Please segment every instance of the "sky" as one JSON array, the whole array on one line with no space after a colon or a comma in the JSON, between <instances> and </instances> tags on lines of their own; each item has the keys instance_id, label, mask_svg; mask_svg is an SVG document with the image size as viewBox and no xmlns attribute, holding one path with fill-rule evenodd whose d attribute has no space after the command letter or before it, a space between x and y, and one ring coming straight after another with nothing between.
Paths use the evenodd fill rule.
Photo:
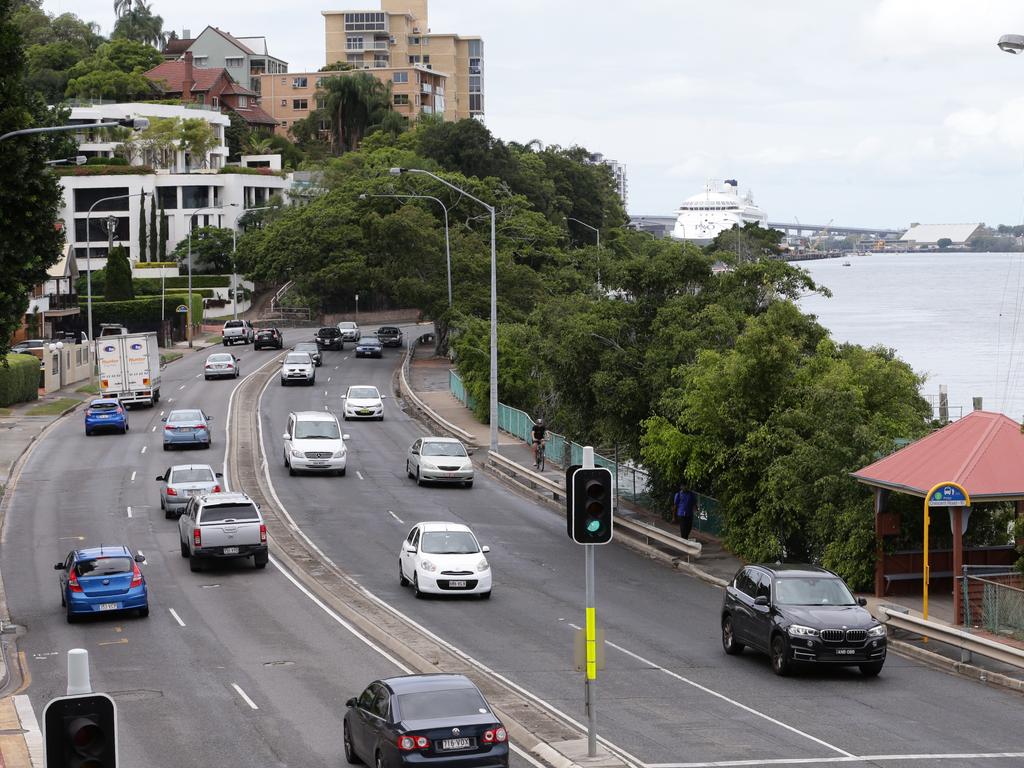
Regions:
<instances>
[{"instance_id":1,"label":"sky","mask_svg":"<svg viewBox=\"0 0 1024 768\"><path fill-rule=\"evenodd\" d=\"M685 198L724 178L736 179L773 221L900 228L916 223L1024 224L1024 57L1005 54L995 44L1003 33L1024 33L1024 4L1019 0L735 0L632 0L429 0L429 29L483 37L485 46L485 123L499 139L564 146L580 145L627 165L630 215L671 215ZM238 36L266 35L271 54L288 61L290 71L316 70L325 63L322 10L375 9L378 0L342 0L326 6L314 0L233 0L212 4L198 0L151 0L152 10L163 17L165 29L200 31L209 23ZM110 33L114 20L112 0L43 0L48 13L72 12Z\"/></svg>"}]
</instances>

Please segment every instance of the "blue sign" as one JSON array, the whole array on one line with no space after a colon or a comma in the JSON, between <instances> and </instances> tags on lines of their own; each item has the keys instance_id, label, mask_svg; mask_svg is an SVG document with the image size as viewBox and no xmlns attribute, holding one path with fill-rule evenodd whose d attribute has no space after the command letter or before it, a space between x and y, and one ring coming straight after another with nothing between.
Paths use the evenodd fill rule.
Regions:
<instances>
[{"instance_id":1,"label":"blue sign","mask_svg":"<svg viewBox=\"0 0 1024 768\"><path fill-rule=\"evenodd\" d=\"M954 484L948 484L935 489L928 501L929 507L961 507L970 506L963 489Z\"/></svg>"},{"instance_id":2,"label":"blue sign","mask_svg":"<svg viewBox=\"0 0 1024 768\"><path fill-rule=\"evenodd\" d=\"M185 305L179 305L176 309L177 314L178 313L187 313L189 308Z\"/></svg>"}]
</instances>

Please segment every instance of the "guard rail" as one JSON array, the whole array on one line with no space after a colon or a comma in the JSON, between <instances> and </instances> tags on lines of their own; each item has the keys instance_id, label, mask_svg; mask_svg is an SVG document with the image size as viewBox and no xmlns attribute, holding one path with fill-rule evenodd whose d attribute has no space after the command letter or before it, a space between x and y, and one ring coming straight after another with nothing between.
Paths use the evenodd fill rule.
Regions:
<instances>
[{"instance_id":1,"label":"guard rail","mask_svg":"<svg viewBox=\"0 0 1024 768\"><path fill-rule=\"evenodd\" d=\"M953 647L1019 668L1024 670L1024 650L969 633L955 627L930 621L879 605L878 610L886 625L916 633Z\"/></svg>"}]
</instances>

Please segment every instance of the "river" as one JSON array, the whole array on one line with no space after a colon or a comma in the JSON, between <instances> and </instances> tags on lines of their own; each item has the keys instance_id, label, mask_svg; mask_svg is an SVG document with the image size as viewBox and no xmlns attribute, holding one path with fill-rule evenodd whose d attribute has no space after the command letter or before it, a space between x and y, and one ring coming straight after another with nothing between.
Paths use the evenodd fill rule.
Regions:
<instances>
[{"instance_id":1,"label":"river","mask_svg":"<svg viewBox=\"0 0 1024 768\"><path fill-rule=\"evenodd\" d=\"M921 393L935 403L941 384L948 388L951 419L971 411L973 397L983 397L983 409L1002 412L1019 421L1024 415L1024 253L930 253L871 254L793 263L807 270L816 282L832 290L832 299L813 294L800 298L801 309L817 316L836 341L848 341L866 346L881 345L895 349L898 356L926 378Z\"/></svg>"}]
</instances>

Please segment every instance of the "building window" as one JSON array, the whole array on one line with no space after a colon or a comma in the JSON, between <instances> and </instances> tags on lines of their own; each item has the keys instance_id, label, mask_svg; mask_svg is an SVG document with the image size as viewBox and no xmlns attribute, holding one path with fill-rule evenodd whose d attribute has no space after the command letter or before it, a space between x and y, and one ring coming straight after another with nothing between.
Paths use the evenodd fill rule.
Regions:
<instances>
[{"instance_id":1,"label":"building window","mask_svg":"<svg viewBox=\"0 0 1024 768\"><path fill-rule=\"evenodd\" d=\"M477 58L470 58L468 70L470 75L477 75L481 74L481 59Z\"/></svg>"},{"instance_id":2,"label":"building window","mask_svg":"<svg viewBox=\"0 0 1024 768\"><path fill-rule=\"evenodd\" d=\"M469 94L469 108L471 113L482 113L483 110L482 105L482 94Z\"/></svg>"},{"instance_id":3,"label":"building window","mask_svg":"<svg viewBox=\"0 0 1024 768\"><path fill-rule=\"evenodd\" d=\"M306 77L293 77L292 88L304 88L308 87L308 82Z\"/></svg>"},{"instance_id":4,"label":"building window","mask_svg":"<svg viewBox=\"0 0 1024 768\"><path fill-rule=\"evenodd\" d=\"M195 102L198 104L204 104L205 102L205 94L200 93L195 96Z\"/></svg>"},{"instance_id":5,"label":"building window","mask_svg":"<svg viewBox=\"0 0 1024 768\"><path fill-rule=\"evenodd\" d=\"M93 204L106 197L112 197L129 194L129 190L126 186L116 188L75 189L74 196L75 211L86 213ZM129 211L129 199L121 199L113 200L98 204L93 210L94 213L98 211Z\"/></svg>"},{"instance_id":6,"label":"building window","mask_svg":"<svg viewBox=\"0 0 1024 768\"><path fill-rule=\"evenodd\" d=\"M329 131L331 128L331 124L329 120L320 120L319 123L319 131Z\"/></svg>"},{"instance_id":7,"label":"building window","mask_svg":"<svg viewBox=\"0 0 1024 768\"><path fill-rule=\"evenodd\" d=\"M280 106L283 107L287 107L287 99L281 99Z\"/></svg>"},{"instance_id":8,"label":"building window","mask_svg":"<svg viewBox=\"0 0 1024 768\"><path fill-rule=\"evenodd\" d=\"M287 81L287 78L281 78L281 83L282 85L286 85Z\"/></svg>"},{"instance_id":9,"label":"building window","mask_svg":"<svg viewBox=\"0 0 1024 768\"><path fill-rule=\"evenodd\" d=\"M225 68L238 68L243 66L244 61L243 57L225 57Z\"/></svg>"},{"instance_id":10,"label":"building window","mask_svg":"<svg viewBox=\"0 0 1024 768\"><path fill-rule=\"evenodd\" d=\"M408 63L411 65L419 64L422 58L418 55L409 55L408 59L409 61Z\"/></svg>"},{"instance_id":11,"label":"building window","mask_svg":"<svg viewBox=\"0 0 1024 768\"><path fill-rule=\"evenodd\" d=\"M304 98L302 99L293 99L292 104L292 110L303 111L308 110L308 100Z\"/></svg>"},{"instance_id":12,"label":"building window","mask_svg":"<svg viewBox=\"0 0 1024 768\"><path fill-rule=\"evenodd\" d=\"M361 36L350 36L346 38L346 50L364 50L364 38Z\"/></svg>"},{"instance_id":13,"label":"building window","mask_svg":"<svg viewBox=\"0 0 1024 768\"><path fill-rule=\"evenodd\" d=\"M387 31L386 14L382 12L359 12L344 14L344 25L346 31Z\"/></svg>"},{"instance_id":14,"label":"building window","mask_svg":"<svg viewBox=\"0 0 1024 768\"><path fill-rule=\"evenodd\" d=\"M411 45L421 45L421 38L418 36L408 36L408 43L411 47Z\"/></svg>"},{"instance_id":15,"label":"building window","mask_svg":"<svg viewBox=\"0 0 1024 768\"><path fill-rule=\"evenodd\" d=\"M208 56L195 56L193 60L194 65L199 66L206 66L208 60Z\"/></svg>"},{"instance_id":16,"label":"building window","mask_svg":"<svg viewBox=\"0 0 1024 768\"><path fill-rule=\"evenodd\" d=\"M243 95L238 95L237 106L243 108L247 107L248 103L248 97Z\"/></svg>"},{"instance_id":17,"label":"building window","mask_svg":"<svg viewBox=\"0 0 1024 768\"><path fill-rule=\"evenodd\" d=\"M408 72L403 71L401 72L394 72L392 76L392 83L408 83Z\"/></svg>"},{"instance_id":18,"label":"building window","mask_svg":"<svg viewBox=\"0 0 1024 768\"><path fill-rule=\"evenodd\" d=\"M206 207L210 205L209 192L209 187L205 186L182 186L182 208L187 209L194 209Z\"/></svg>"},{"instance_id":19,"label":"building window","mask_svg":"<svg viewBox=\"0 0 1024 768\"><path fill-rule=\"evenodd\" d=\"M88 220L88 237L86 237L86 230L87 218L75 219L75 242L100 242L106 244L108 238L107 217L94 217ZM129 217L115 217L116 224L113 230L114 241L129 241L130 237Z\"/></svg>"},{"instance_id":20,"label":"building window","mask_svg":"<svg viewBox=\"0 0 1024 768\"><path fill-rule=\"evenodd\" d=\"M219 98L217 97L212 97L211 100L211 106L215 107L219 107Z\"/></svg>"},{"instance_id":21,"label":"building window","mask_svg":"<svg viewBox=\"0 0 1024 768\"><path fill-rule=\"evenodd\" d=\"M364 57L362 53L353 54L349 53L346 57L347 63L362 65Z\"/></svg>"},{"instance_id":22,"label":"building window","mask_svg":"<svg viewBox=\"0 0 1024 768\"><path fill-rule=\"evenodd\" d=\"M482 58L483 54L483 44L482 40L477 39L468 41L468 53L469 57L478 58Z\"/></svg>"},{"instance_id":23,"label":"building window","mask_svg":"<svg viewBox=\"0 0 1024 768\"><path fill-rule=\"evenodd\" d=\"M279 122L282 127L287 127L288 125L288 121L286 120L283 120Z\"/></svg>"},{"instance_id":24,"label":"building window","mask_svg":"<svg viewBox=\"0 0 1024 768\"><path fill-rule=\"evenodd\" d=\"M409 103L409 98L408 94L394 94L393 98L393 102L395 106L408 105Z\"/></svg>"},{"instance_id":25,"label":"building window","mask_svg":"<svg viewBox=\"0 0 1024 768\"><path fill-rule=\"evenodd\" d=\"M468 87L469 93L482 93L481 77L478 75L471 75L469 78L469 85Z\"/></svg>"},{"instance_id":26,"label":"building window","mask_svg":"<svg viewBox=\"0 0 1024 768\"><path fill-rule=\"evenodd\" d=\"M374 68L385 68L390 65L389 54L374 54Z\"/></svg>"},{"instance_id":27,"label":"building window","mask_svg":"<svg viewBox=\"0 0 1024 768\"><path fill-rule=\"evenodd\" d=\"M178 209L178 187L157 187L157 195L158 207L168 210Z\"/></svg>"},{"instance_id":28,"label":"building window","mask_svg":"<svg viewBox=\"0 0 1024 768\"><path fill-rule=\"evenodd\" d=\"M316 88L321 88L323 83L324 79L323 77L317 77L314 84Z\"/></svg>"},{"instance_id":29,"label":"building window","mask_svg":"<svg viewBox=\"0 0 1024 768\"><path fill-rule=\"evenodd\" d=\"M321 96L317 96L315 101L316 105L316 109L324 109L326 105L325 97Z\"/></svg>"}]
</instances>

